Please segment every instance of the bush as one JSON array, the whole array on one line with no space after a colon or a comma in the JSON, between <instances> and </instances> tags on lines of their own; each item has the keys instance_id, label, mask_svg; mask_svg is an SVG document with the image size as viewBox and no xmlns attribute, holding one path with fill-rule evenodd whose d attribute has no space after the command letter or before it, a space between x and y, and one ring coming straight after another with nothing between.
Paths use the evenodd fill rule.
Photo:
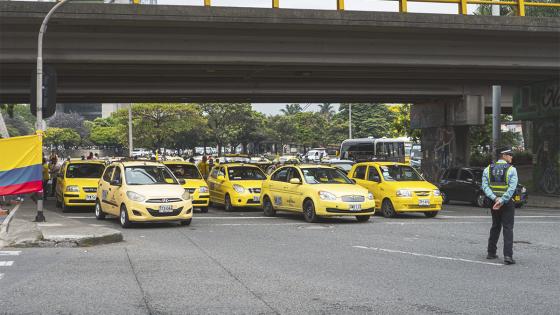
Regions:
<instances>
[{"instance_id":1,"label":"bush","mask_svg":"<svg viewBox=\"0 0 560 315\"><path fill-rule=\"evenodd\" d=\"M472 154L470 160L470 166L478 166L483 167L487 166L491 163L492 159L491 155L488 153L477 153L479 152Z\"/></svg>"},{"instance_id":2,"label":"bush","mask_svg":"<svg viewBox=\"0 0 560 315\"><path fill-rule=\"evenodd\" d=\"M531 152L527 151L515 151L513 157L513 163L517 165L531 165L533 160L533 155Z\"/></svg>"}]
</instances>

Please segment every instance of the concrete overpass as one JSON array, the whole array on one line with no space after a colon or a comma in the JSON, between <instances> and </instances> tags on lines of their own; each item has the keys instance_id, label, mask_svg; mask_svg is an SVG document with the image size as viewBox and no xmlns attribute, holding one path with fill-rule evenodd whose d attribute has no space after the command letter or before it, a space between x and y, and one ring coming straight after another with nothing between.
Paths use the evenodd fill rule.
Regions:
<instances>
[{"instance_id":1,"label":"concrete overpass","mask_svg":"<svg viewBox=\"0 0 560 315\"><path fill-rule=\"evenodd\" d=\"M560 75L560 19L521 17L498 17L370 12L175 6L146 6L70 3L61 9L50 22L45 41L44 62L56 66L59 80L58 102L135 102L154 101L187 102L233 101L254 102L316 102L359 101L414 102L482 94L489 103L490 84L503 84L507 103L513 88L529 82L555 79ZM30 76L35 66L37 33L42 19L53 3L0 1L0 102L29 102Z\"/></svg>"}]
</instances>

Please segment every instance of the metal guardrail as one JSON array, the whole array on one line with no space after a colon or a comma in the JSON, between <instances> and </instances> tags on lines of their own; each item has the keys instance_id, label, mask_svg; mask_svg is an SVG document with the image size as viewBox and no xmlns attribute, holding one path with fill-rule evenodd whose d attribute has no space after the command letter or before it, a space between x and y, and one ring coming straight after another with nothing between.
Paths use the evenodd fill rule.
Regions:
<instances>
[{"instance_id":1,"label":"metal guardrail","mask_svg":"<svg viewBox=\"0 0 560 315\"><path fill-rule=\"evenodd\" d=\"M513 6L517 8L516 13L519 16L525 16L525 7L543 7L556 8L560 9L560 3L540 2L531 2L523 0L503 1L497 0L395 0L399 2L399 12L404 13L408 12L408 2L433 3L456 4L458 5L458 14L467 15L467 8L468 4L476 4L499 5ZM343 11L345 7L345 0L332 0L337 2L337 10ZM272 3L272 8L280 8L280 0L270 0ZM211 6L212 0L203 0L205 6ZM142 1L140 0L132 0L133 3L138 4Z\"/></svg>"}]
</instances>

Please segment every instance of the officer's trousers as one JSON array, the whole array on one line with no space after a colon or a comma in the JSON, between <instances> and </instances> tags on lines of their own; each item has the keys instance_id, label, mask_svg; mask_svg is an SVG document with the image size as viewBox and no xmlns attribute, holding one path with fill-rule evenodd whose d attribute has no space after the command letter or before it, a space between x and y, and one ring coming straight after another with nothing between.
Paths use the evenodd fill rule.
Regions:
<instances>
[{"instance_id":1,"label":"officer's trousers","mask_svg":"<svg viewBox=\"0 0 560 315\"><path fill-rule=\"evenodd\" d=\"M514 202L510 200L498 210L491 210L492 216L492 226L490 230L490 235L488 243L488 253L495 254L497 250L497 245L502 227L503 227L504 246L503 253L504 257L513 257L513 235L514 221L515 207Z\"/></svg>"}]
</instances>

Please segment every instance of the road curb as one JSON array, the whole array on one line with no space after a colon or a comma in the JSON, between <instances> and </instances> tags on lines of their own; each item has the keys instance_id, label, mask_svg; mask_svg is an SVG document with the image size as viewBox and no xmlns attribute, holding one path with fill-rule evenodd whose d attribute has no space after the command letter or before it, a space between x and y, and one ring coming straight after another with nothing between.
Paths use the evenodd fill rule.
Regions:
<instances>
[{"instance_id":1,"label":"road curb","mask_svg":"<svg viewBox=\"0 0 560 315\"><path fill-rule=\"evenodd\" d=\"M20 206L20 204L17 204L9 213L5 220L1 223L0 228L0 236L4 234L7 234L9 229L9 225L11 221L15 215Z\"/></svg>"}]
</instances>

